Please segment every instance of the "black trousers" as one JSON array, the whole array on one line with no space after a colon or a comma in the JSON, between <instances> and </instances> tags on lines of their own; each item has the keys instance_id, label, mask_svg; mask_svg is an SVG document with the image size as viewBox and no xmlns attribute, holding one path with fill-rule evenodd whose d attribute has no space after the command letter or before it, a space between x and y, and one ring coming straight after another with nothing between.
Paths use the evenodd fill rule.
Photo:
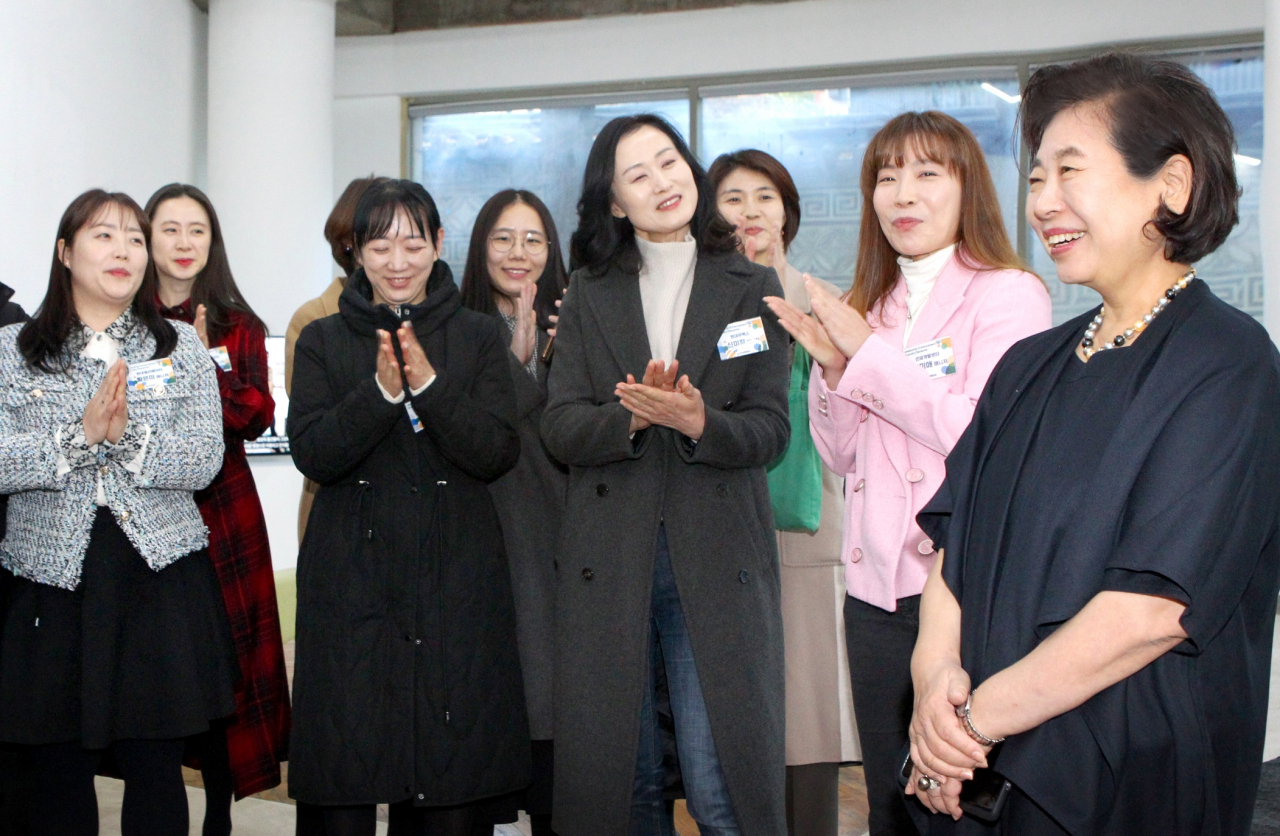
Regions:
<instances>
[{"instance_id":1,"label":"black trousers","mask_svg":"<svg viewBox=\"0 0 1280 836\"><path fill-rule=\"evenodd\" d=\"M125 782L121 827L122 836L187 836L189 823L186 791L180 771L184 740L135 740L118 740L110 747L115 764ZM29 747L34 789L29 832L34 836L94 836L99 833L99 815L93 777L107 750L84 750L78 742Z\"/></svg>"},{"instance_id":2,"label":"black trousers","mask_svg":"<svg viewBox=\"0 0 1280 836\"><path fill-rule=\"evenodd\" d=\"M891 613L850 596L845 597L844 614L855 714L862 750L869 809L870 836L916 836L917 830L910 818L898 784L900 756L907 741L914 700L910 663L919 629L920 595L898 599L896 612Z\"/></svg>"},{"instance_id":3,"label":"black trousers","mask_svg":"<svg viewBox=\"0 0 1280 836\"><path fill-rule=\"evenodd\" d=\"M786 808L787 836L839 836L839 763L815 763L786 767Z\"/></svg>"}]
</instances>

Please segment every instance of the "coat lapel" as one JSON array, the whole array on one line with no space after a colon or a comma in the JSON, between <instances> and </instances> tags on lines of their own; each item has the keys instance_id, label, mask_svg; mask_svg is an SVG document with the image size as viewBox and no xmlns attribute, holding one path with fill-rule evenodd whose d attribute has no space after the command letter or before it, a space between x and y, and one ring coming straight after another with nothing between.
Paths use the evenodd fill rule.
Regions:
<instances>
[{"instance_id":1,"label":"coat lapel","mask_svg":"<svg viewBox=\"0 0 1280 836\"><path fill-rule=\"evenodd\" d=\"M713 356L718 357L717 343L731 319L748 284L740 278L729 259L699 254L695 268L694 280L676 354L680 364L680 375L688 375L694 387L700 387L703 373Z\"/></svg>"},{"instance_id":2,"label":"coat lapel","mask_svg":"<svg viewBox=\"0 0 1280 836\"><path fill-rule=\"evenodd\" d=\"M912 330L909 341L911 345L918 345L949 335L941 333L952 316L964 301L964 295L974 275L974 271L961 264L957 255L953 255L943 268L928 299L919 313L919 318ZM903 317L905 318L905 288Z\"/></svg>"},{"instance_id":3,"label":"coat lapel","mask_svg":"<svg viewBox=\"0 0 1280 836\"><path fill-rule=\"evenodd\" d=\"M612 269L603 276L583 284L584 298L598 321L605 341L623 375L631 373L639 382L652 355L644 320L643 307L639 289L638 276Z\"/></svg>"}]
</instances>

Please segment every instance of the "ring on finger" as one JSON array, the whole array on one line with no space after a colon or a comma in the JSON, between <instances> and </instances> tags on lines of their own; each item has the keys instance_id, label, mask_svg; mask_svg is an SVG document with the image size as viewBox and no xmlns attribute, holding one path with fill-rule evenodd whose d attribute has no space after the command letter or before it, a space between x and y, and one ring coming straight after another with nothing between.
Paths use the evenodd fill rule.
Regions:
<instances>
[{"instance_id":1,"label":"ring on finger","mask_svg":"<svg viewBox=\"0 0 1280 836\"><path fill-rule=\"evenodd\" d=\"M920 790L928 792L936 790L940 788L941 782L929 776L922 774L918 780L917 785Z\"/></svg>"}]
</instances>

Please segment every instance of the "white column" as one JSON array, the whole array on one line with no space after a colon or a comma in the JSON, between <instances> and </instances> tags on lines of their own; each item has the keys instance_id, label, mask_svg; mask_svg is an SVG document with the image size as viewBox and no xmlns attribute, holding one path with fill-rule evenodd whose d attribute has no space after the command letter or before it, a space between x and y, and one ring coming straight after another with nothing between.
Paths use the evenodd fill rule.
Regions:
<instances>
[{"instance_id":1,"label":"white column","mask_svg":"<svg viewBox=\"0 0 1280 836\"><path fill-rule=\"evenodd\" d=\"M1264 322L1273 340L1280 343L1280 0L1265 0L1265 30L1264 141L1260 210L1262 254L1264 277Z\"/></svg>"},{"instance_id":2,"label":"white column","mask_svg":"<svg viewBox=\"0 0 1280 836\"><path fill-rule=\"evenodd\" d=\"M322 228L332 205L335 0L210 0L209 11L208 66L208 192L219 213L232 270L242 291L273 334L282 334L297 306L318 294L330 280L334 270Z\"/></svg>"}]
</instances>

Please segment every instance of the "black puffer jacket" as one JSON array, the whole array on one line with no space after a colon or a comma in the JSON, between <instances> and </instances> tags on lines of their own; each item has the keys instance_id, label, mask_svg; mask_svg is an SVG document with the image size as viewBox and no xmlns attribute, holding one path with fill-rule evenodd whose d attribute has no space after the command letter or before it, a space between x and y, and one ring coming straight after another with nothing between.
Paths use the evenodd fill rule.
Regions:
<instances>
[{"instance_id":1,"label":"black puffer jacket","mask_svg":"<svg viewBox=\"0 0 1280 836\"><path fill-rule=\"evenodd\" d=\"M290 791L300 801L321 804L387 803L412 798L418 805L452 805L515 791L528 784L530 747L517 646L513 599L500 526L487 486L517 464L521 444L514 426L515 400L505 345L496 320L464 308L448 267L439 261L429 281L427 299L406 313L438 376L424 392L410 400L424 428L415 434L404 404L389 404L376 385L376 328L393 331L399 323L390 308L372 305L368 279L357 271L339 301L340 313L307 325L297 343L288 426L294 460L303 473L320 484L298 560L298 617Z\"/></svg>"}]
</instances>

